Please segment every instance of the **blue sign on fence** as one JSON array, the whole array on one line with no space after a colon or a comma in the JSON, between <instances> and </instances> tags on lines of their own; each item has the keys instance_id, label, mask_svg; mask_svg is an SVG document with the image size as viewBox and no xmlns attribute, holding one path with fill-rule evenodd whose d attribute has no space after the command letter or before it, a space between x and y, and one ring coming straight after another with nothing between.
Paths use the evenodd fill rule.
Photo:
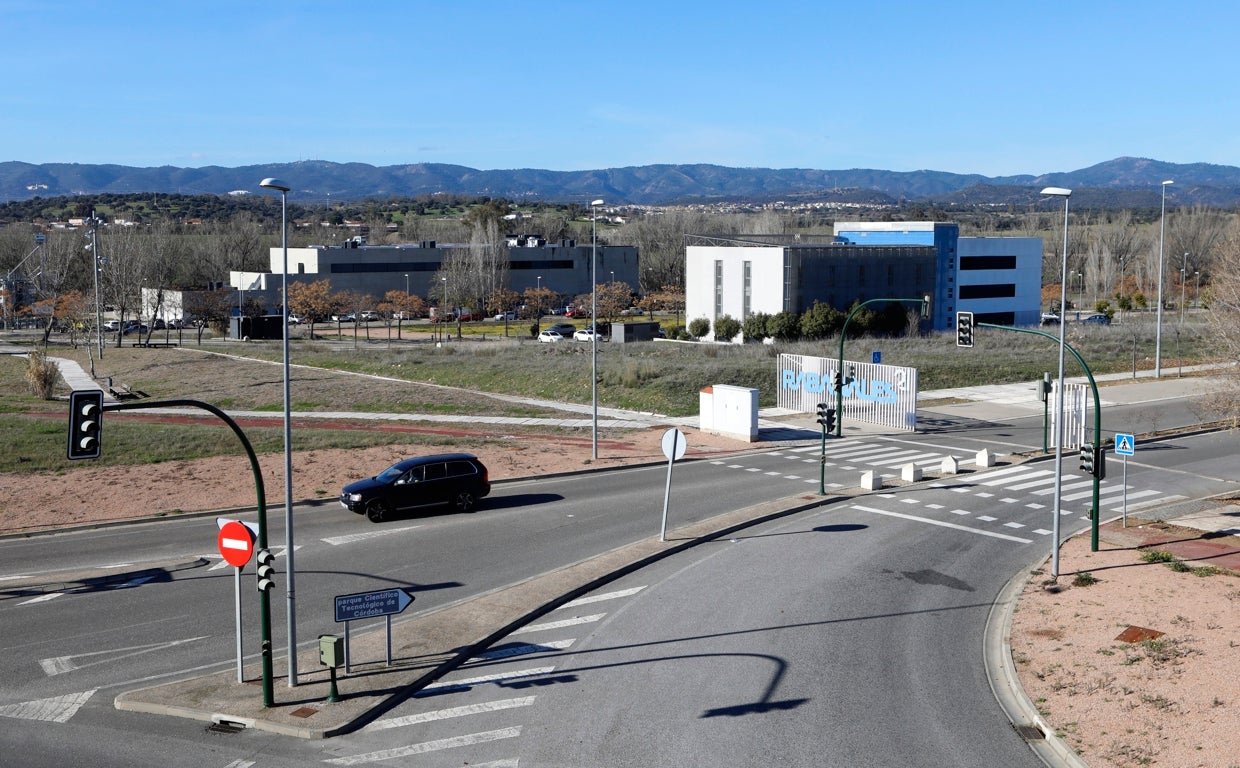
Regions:
<instances>
[{"instance_id":1,"label":"blue sign on fence","mask_svg":"<svg viewBox=\"0 0 1240 768\"><path fill-rule=\"evenodd\" d=\"M335 622L342 622L401 613L415 598L403 589L390 589L380 591L339 596L335 596Z\"/></svg>"}]
</instances>

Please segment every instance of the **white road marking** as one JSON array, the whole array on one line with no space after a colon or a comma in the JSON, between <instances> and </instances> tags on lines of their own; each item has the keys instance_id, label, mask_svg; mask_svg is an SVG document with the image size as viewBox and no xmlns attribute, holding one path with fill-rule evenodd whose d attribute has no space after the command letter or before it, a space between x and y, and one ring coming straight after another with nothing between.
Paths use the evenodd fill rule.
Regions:
<instances>
[{"instance_id":1,"label":"white road marking","mask_svg":"<svg viewBox=\"0 0 1240 768\"><path fill-rule=\"evenodd\" d=\"M67 722L90 698L99 689L92 689L88 691L16 704L0 706L0 716L21 719L62 723Z\"/></svg>"},{"instance_id":2,"label":"white road marking","mask_svg":"<svg viewBox=\"0 0 1240 768\"><path fill-rule=\"evenodd\" d=\"M342 536L324 538L320 540L332 546L347 544L392 534L406 532L422 527L421 525L415 525L398 528L383 528L379 530L344 535Z\"/></svg>"},{"instance_id":3,"label":"white road marking","mask_svg":"<svg viewBox=\"0 0 1240 768\"><path fill-rule=\"evenodd\" d=\"M531 633L551 629L558 629L588 623L596 622L604 618L606 614L596 614L588 616L530 625L514 631L510 634L514 635Z\"/></svg>"},{"instance_id":4,"label":"white road marking","mask_svg":"<svg viewBox=\"0 0 1240 768\"><path fill-rule=\"evenodd\" d=\"M518 737L521 731L521 726L496 730L409 745L392 749L360 754L355 756L328 759L323 762L338 765L356 765L427 753L431 752Z\"/></svg>"},{"instance_id":5,"label":"white road marking","mask_svg":"<svg viewBox=\"0 0 1240 768\"><path fill-rule=\"evenodd\" d=\"M594 595L590 595L570 601L562 607L569 608L592 603L627 597L634 595L645 589L644 585L638 587Z\"/></svg>"},{"instance_id":6,"label":"white road marking","mask_svg":"<svg viewBox=\"0 0 1240 768\"><path fill-rule=\"evenodd\" d=\"M367 732L402 727L458 717L529 706L534 702L535 696L528 696L463 706L406 716L376 720L362 729Z\"/></svg>"},{"instance_id":7,"label":"white road marking","mask_svg":"<svg viewBox=\"0 0 1240 768\"><path fill-rule=\"evenodd\" d=\"M576 639L567 639L537 644L524 644L516 646L501 647L475 655L473 659L488 661L520 655L524 655L556 650L564 650L570 647Z\"/></svg>"},{"instance_id":8,"label":"white road marking","mask_svg":"<svg viewBox=\"0 0 1240 768\"><path fill-rule=\"evenodd\" d=\"M16 604L16 605L21 606L45 602L60 597L66 593L62 592L54 592L52 593L47 593Z\"/></svg>"},{"instance_id":9,"label":"white road marking","mask_svg":"<svg viewBox=\"0 0 1240 768\"><path fill-rule=\"evenodd\" d=\"M881 515L894 517L941 527L944 527L969 533L1021 543L1031 543L1032 540L955 524L949 522L941 521L910 515L857 505L853 505L852 508Z\"/></svg>"},{"instance_id":10,"label":"white road marking","mask_svg":"<svg viewBox=\"0 0 1240 768\"><path fill-rule=\"evenodd\" d=\"M441 681L425 687L418 692L420 694L424 692L472 686L476 684L543 675L555 670L554 665L507 672L449 681Z\"/></svg>"},{"instance_id":11,"label":"white road marking","mask_svg":"<svg viewBox=\"0 0 1240 768\"><path fill-rule=\"evenodd\" d=\"M200 636L186 639L91 652L80 654L46 658L39 662L47 676L54 676L85 667L98 665L155 651L163 650L183 644L205 639L210 636ZM98 660L78 663L77 659L86 659L92 657L103 657Z\"/></svg>"}]
</instances>

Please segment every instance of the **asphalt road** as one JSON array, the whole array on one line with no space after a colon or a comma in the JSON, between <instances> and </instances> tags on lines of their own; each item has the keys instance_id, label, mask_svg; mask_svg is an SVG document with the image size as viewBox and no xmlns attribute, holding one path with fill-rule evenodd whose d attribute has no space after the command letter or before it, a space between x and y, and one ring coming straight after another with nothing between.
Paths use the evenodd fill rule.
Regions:
<instances>
[{"instance_id":1,"label":"asphalt road","mask_svg":"<svg viewBox=\"0 0 1240 768\"><path fill-rule=\"evenodd\" d=\"M724 710L704 720L757 722L811 711L843 721L846 712L821 690L856 691L857 679L798 675L843 652L848 672L864 670L862 646L880 653L897 677L873 676L870 699L881 689L886 724L865 718L869 730L911 732L924 740L934 722L891 697L911 680L923 707L949 678L959 689L959 707L998 712L976 670L979 629L972 623L1006 578L1050 548L1045 534L1029 532L1047 526L1043 474L1026 480L1030 502L1011 518L972 521L996 536L959 531L961 512L977 518L999 502L970 490L918 489L868 497L863 508L836 511L842 520L789 522L790 531L746 538L741 553L764 552L756 561L706 558L683 573L650 579L651 595L699 595L682 606L674 599L633 609L635 623L598 638L599 648L640 649L640 633L659 626L668 642L705 636L744 639L751 627L786 640L765 639L764 655L796 660L795 695L771 688L770 695L810 701L737 717L730 708L755 703L747 697L770 674L767 663L734 664L739 680L696 661L673 688L689 690L676 712ZM172 756L219 748L221 758L192 764L245 767L244 754L262 754L262 765L301 764L311 754L345 756L375 743L339 741L315 748L249 732L222 740L195 724L115 712L109 702L118 691L195 671L226 669L233 661L232 568L219 566L213 519L207 517L0 541L1 587L21 576L50 585L36 594L7 590L0 612L6 631L0 660L0 744L19 749L29 765L62 765L75 754L82 765L188 765ZM652 467L500 485L477 514L413 516L377 526L332 504L298 509L298 637L304 642L339 627L331 621L331 596L399 585L417 590L419 611L458 601L657 533L666 468ZM780 496L817 493L818 445L720 461L691 463L676 467L671 516L684 523ZM1028 444L1029 419L994 425L967 424L967 417L949 416L940 430L906 438L841 441L829 444L828 482L851 483L862 468L894 473L911 454L933 464L944 450L967 455L975 445ZM1226 490L1235 440L1202 436L1140 447L1128 470L1134 506ZM183 570L138 573L125 581L72 590L54 589L57 575L142 561L196 562L204 564ZM835 628L828 641L777 628L824 624ZM837 748L857 749L865 744L855 725L839 730ZM636 698L623 705L613 686L603 688L630 717L647 714ZM1114 508L1119 475L1114 464L1103 514ZM1011 561L983 553L1010 547L1022 553ZM284 643L282 606L275 617L277 649ZM578 705L571 704L540 724L562 722ZM737 655L741 646L721 641L724 650L698 653ZM253 602L252 574L246 573L241 594ZM273 516L272 542L284 540L277 514ZM1080 499L1064 504L1079 524ZM608 662L607 669L629 670L645 665ZM746 594L758 586L789 594ZM1065 464L1065 482L1084 481ZM787 567L787 572L761 573L763 565Z\"/></svg>"}]
</instances>

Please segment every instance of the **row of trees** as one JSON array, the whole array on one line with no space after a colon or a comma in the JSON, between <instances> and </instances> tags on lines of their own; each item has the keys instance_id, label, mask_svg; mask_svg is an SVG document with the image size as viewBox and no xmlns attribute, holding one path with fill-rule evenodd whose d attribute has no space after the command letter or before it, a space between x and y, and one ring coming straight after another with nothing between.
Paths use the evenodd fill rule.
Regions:
<instances>
[{"instance_id":1,"label":"row of trees","mask_svg":"<svg viewBox=\"0 0 1240 768\"><path fill-rule=\"evenodd\" d=\"M816 302L811 308L800 314L786 311L775 314L753 313L742 321L725 314L714 322L714 339L722 341L730 340L742 333L746 341L760 342L768 338L783 342L823 339L839 335L849 313L858 307L856 302L845 311L821 302ZM914 335L919 332L921 318L918 310L909 310L903 305L893 302L874 312L869 306L858 310L849 323L849 331L853 336L876 335L881 336ZM706 318L695 318L690 321L687 328L689 335L698 339L711 335L711 321Z\"/></svg>"}]
</instances>

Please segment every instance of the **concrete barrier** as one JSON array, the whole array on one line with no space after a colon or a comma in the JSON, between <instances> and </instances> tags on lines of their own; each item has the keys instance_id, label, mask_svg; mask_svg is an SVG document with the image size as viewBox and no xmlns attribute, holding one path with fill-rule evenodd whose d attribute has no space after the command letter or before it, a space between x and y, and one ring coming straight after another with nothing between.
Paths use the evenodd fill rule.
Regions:
<instances>
[{"instance_id":1,"label":"concrete barrier","mask_svg":"<svg viewBox=\"0 0 1240 768\"><path fill-rule=\"evenodd\" d=\"M901 472L901 477L904 482L918 482L922 480L922 472L921 468L912 463L910 463L903 466Z\"/></svg>"},{"instance_id":2,"label":"concrete barrier","mask_svg":"<svg viewBox=\"0 0 1240 768\"><path fill-rule=\"evenodd\" d=\"M872 491L882 488L882 477L873 470L862 473L860 484L861 489Z\"/></svg>"},{"instance_id":3,"label":"concrete barrier","mask_svg":"<svg viewBox=\"0 0 1240 768\"><path fill-rule=\"evenodd\" d=\"M942 461L940 468L940 473L944 475L954 475L959 473L959 460L953 456L947 456Z\"/></svg>"},{"instance_id":4,"label":"concrete barrier","mask_svg":"<svg viewBox=\"0 0 1240 768\"><path fill-rule=\"evenodd\" d=\"M975 465L980 468L995 467L996 460L994 455L987 449L982 449L976 454Z\"/></svg>"}]
</instances>

